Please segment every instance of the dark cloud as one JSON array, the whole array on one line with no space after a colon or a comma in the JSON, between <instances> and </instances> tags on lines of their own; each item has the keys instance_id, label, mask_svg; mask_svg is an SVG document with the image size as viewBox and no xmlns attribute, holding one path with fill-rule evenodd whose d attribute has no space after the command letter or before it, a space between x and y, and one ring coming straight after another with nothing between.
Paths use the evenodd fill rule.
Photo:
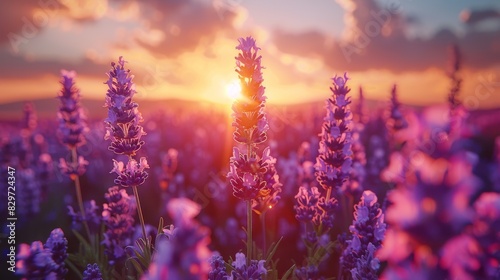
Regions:
<instances>
[{"instance_id":1,"label":"dark cloud","mask_svg":"<svg viewBox=\"0 0 500 280\"><path fill-rule=\"evenodd\" d=\"M27 59L21 56L15 55L8 51L0 49L0 61L2 61L2 65L0 68L0 77L5 78L9 78L26 79L40 77L49 74L59 75L61 69L74 70L80 75L91 76L98 76L102 77L104 82L106 77L105 74L110 66L97 64L87 58L77 62L62 62L51 60L35 60Z\"/></svg>"},{"instance_id":2,"label":"dark cloud","mask_svg":"<svg viewBox=\"0 0 500 280\"><path fill-rule=\"evenodd\" d=\"M495 19L500 20L500 11L498 10L491 9L477 10L472 10L465 9L467 10L462 11L460 15L461 20L465 23L469 25L474 25L487 20L491 19Z\"/></svg>"},{"instance_id":3,"label":"dark cloud","mask_svg":"<svg viewBox=\"0 0 500 280\"><path fill-rule=\"evenodd\" d=\"M401 13L400 7L394 6L386 8L380 7L373 1L349 0L340 3L348 9L345 19L346 31L343 39L335 39L323 33L315 32L291 33L279 30L273 31L273 40L278 48L283 52L308 57L321 58L328 67L336 70L359 71L374 69L383 69L395 72L406 71L419 71L434 67L445 69L447 64L449 47L454 44L458 45L463 54L465 67L482 68L500 63L500 30L485 31L470 29L462 36L457 35L449 29L441 29L429 38L408 38L404 33L405 23L409 22Z\"/></svg>"},{"instance_id":4,"label":"dark cloud","mask_svg":"<svg viewBox=\"0 0 500 280\"><path fill-rule=\"evenodd\" d=\"M62 16L70 18L76 22L82 23L95 21L103 14L106 8L107 2L103 0L71 1L73 0L25 0L21 1L3 1L0 10L0 17L2 20L0 27L0 44L5 43L10 44L13 50L17 51L16 43L20 40L28 40L38 35L42 30L48 26L51 20L58 16Z\"/></svg>"},{"instance_id":5,"label":"dark cloud","mask_svg":"<svg viewBox=\"0 0 500 280\"><path fill-rule=\"evenodd\" d=\"M184 52L191 51L201 44L208 44L212 42L218 32L232 30L232 23L236 15L233 10L226 10L223 14L214 7L206 5L197 1L148 1L142 2L142 16L148 21L150 29L155 29L163 31L165 36L160 42L151 43L141 38L136 38L137 42L143 47L157 55L164 57L174 57ZM152 12L159 16L150 16Z\"/></svg>"}]
</instances>

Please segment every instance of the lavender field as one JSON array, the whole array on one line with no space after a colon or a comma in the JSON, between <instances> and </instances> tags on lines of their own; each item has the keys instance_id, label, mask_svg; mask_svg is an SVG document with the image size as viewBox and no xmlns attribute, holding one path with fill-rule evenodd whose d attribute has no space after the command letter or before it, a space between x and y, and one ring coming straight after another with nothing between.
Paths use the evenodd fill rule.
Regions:
<instances>
[{"instance_id":1,"label":"lavender field","mask_svg":"<svg viewBox=\"0 0 500 280\"><path fill-rule=\"evenodd\" d=\"M241 1L214 1L208 10L205 2L192 0L189 5L173 1L149 4L103 2L95 7L46 2L35 4L49 16L46 26L33 14L33 25L48 32L26 36L30 26L6 32L11 50L0 45L0 55L11 67L11 71L0 68L6 88L13 91L0 100L0 199L2 279L102 279L317 280L428 279L445 280L500 279L500 168L499 33L498 10L464 10L460 19L469 26L464 35L435 35L418 39L397 33L411 23L405 9L418 11L414 3L398 2L398 11L383 1L337 1L346 11L345 28L353 38L329 42L319 31L293 34L274 29L270 40L263 27L236 27L242 16L259 18ZM86 58L78 63L62 56L48 63L50 55L42 38L54 31L68 40L72 35L59 27L86 33L73 25L114 19L125 26L141 16L151 15L149 36L135 29L136 42L129 42L117 31L122 44L115 44L108 53L86 52ZM399 45L425 51L418 61L388 46ZM470 38L487 43L480 55ZM167 48L156 54L168 70L154 62L156 47ZM167 35L153 28L167 23L171 26ZM197 27L216 37L209 39L196 34ZM41 47L34 51L29 47L34 40ZM377 35L367 32L378 23ZM368 35L352 31L362 27ZM198 21L183 21L197 15Z\"/></svg>"},{"instance_id":2,"label":"lavender field","mask_svg":"<svg viewBox=\"0 0 500 280\"><path fill-rule=\"evenodd\" d=\"M380 276L384 279L498 279L500 194L499 190L500 142L491 131L499 127L479 126L470 121L470 114L459 101L460 79L453 72L447 106L420 108L406 107L399 102L396 85L391 91L384 108L377 111L364 100L361 89L356 93L350 89L348 73L333 77L326 104L267 108L259 53L254 38L239 39L236 71L241 83L240 95L234 99L231 116L220 107L187 105L171 110L167 101L160 111L140 112L141 106L134 101L135 88L132 75L123 57L112 63L103 90L107 88L101 111L108 111L105 119L87 119L74 72L62 71L61 78L57 119L38 119L34 103L25 103L20 121L2 124L2 174L9 190L1 192L5 201L14 192L14 203L3 209L2 215L16 217L17 242L24 241L16 250L16 273L27 279L136 279L376 279Z\"/></svg>"}]
</instances>

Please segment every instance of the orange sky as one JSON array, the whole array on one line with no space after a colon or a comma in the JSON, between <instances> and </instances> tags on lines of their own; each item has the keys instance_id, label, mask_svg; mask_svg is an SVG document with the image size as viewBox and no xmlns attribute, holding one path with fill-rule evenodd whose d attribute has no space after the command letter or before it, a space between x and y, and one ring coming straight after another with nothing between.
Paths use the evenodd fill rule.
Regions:
<instances>
[{"instance_id":1,"label":"orange sky","mask_svg":"<svg viewBox=\"0 0 500 280\"><path fill-rule=\"evenodd\" d=\"M500 107L500 20L494 16L482 18L479 10L500 10L500 5L487 1L488 5L478 6L472 1L462 1L461 6L443 14L443 20L419 25L415 18L425 19L425 5L401 1L397 6L390 6L387 1L333 0L314 6L295 3L279 13L289 13L289 17L281 15L277 18L265 7L265 1L248 2L243 0L129 1L63 1L55 6L43 6L37 0L20 3L15 2L9 12L1 11L5 23L0 30L0 58L3 62L0 68L0 82L6 94L0 95L0 103L41 98L54 97L59 89L59 70L63 68L78 71L77 84L84 98L103 99L106 91L105 82L110 62L123 55L134 74L138 92L137 98L207 100L225 103L232 102L226 92L227 85L236 80L234 56L238 37L252 35L261 49L266 94L270 103L296 103L327 99L329 95L330 77L348 70L355 99L359 86L363 86L366 98L387 99L392 85L397 84L402 103L421 105L444 102L450 85L446 72L449 45L456 42L464 54L461 75L464 80L460 97L469 109ZM279 9L279 0L269 6L273 9ZM470 7L469 17L463 16ZM461 20L457 11L463 11ZM450 28L442 24L453 24Z\"/></svg>"}]
</instances>

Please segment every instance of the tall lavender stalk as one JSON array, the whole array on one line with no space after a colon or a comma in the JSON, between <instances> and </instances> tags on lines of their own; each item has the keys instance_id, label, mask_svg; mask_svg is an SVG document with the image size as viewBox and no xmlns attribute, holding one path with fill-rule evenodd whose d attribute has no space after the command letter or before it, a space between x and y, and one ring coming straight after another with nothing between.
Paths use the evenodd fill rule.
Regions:
<instances>
[{"instance_id":1,"label":"tall lavender stalk","mask_svg":"<svg viewBox=\"0 0 500 280\"><path fill-rule=\"evenodd\" d=\"M397 89L396 85L393 85L393 87L391 91L390 106L389 121L388 119L389 126L393 133L406 128L408 127L408 124L402 112L401 111L401 104L398 99L397 90Z\"/></svg>"},{"instance_id":2,"label":"tall lavender stalk","mask_svg":"<svg viewBox=\"0 0 500 280\"><path fill-rule=\"evenodd\" d=\"M346 72L343 77L335 76L333 79L333 87L329 87L333 95L326 102L326 114L320 135L319 152L315 166L316 171L315 175L320 185L326 192L326 196L322 197L319 205L323 209L326 216L321 223L331 228L333 221L333 213L338 203L336 202L340 200L345 218L346 227L350 222L349 215L352 204L354 194L349 192L351 189L347 187L346 181L349 179L352 167L352 135L351 131L352 121L352 115L350 107L351 99L346 95L350 92L350 88L346 86L349 79Z\"/></svg>"},{"instance_id":3,"label":"tall lavender stalk","mask_svg":"<svg viewBox=\"0 0 500 280\"><path fill-rule=\"evenodd\" d=\"M136 92L135 85L132 80L134 76L130 74L130 70L123 68L126 62L120 55L118 63L111 62L112 69L108 72L108 80L104 83L108 85L105 105L108 109L108 117L105 121L106 127L106 131L105 140L112 140L108 149L119 155L128 155L128 164L114 160L114 167L111 172L115 172L118 176L115 180L116 184L125 188L132 187L136 201L138 214L141 224L144 241L150 244L146 235L145 225L138 193L137 187L143 184L148 176L148 173L144 170L149 167L146 158L142 156L138 161L133 158L144 143L142 136L146 134L140 124L144 120L138 110L138 104L131 100Z\"/></svg>"},{"instance_id":4,"label":"tall lavender stalk","mask_svg":"<svg viewBox=\"0 0 500 280\"><path fill-rule=\"evenodd\" d=\"M462 79L460 75L461 61L461 56L460 51L457 45L453 45L451 48L451 52L450 67L448 74L451 81L451 86L448 94L449 116L449 123L447 129L448 134L452 141L457 139L460 134L463 122L467 115L466 110L462 103L458 98L461 89L462 83Z\"/></svg>"},{"instance_id":5,"label":"tall lavender stalk","mask_svg":"<svg viewBox=\"0 0 500 280\"><path fill-rule=\"evenodd\" d=\"M349 227L351 234L351 239L347 241L347 245L340 259L342 279L349 276L353 279L377 279L377 271L380 265L380 261L375 256L375 251L380 248L384 237L386 225L384 222L384 216L377 202L377 196L372 192L368 190L363 192L360 202L354 207L355 211L353 224Z\"/></svg>"},{"instance_id":6,"label":"tall lavender stalk","mask_svg":"<svg viewBox=\"0 0 500 280\"><path fill-rule=\"evenodd\" d=\"M242 98L235 101L232 107L234 120L233 124L235 131L232 138L239 144L244 145L245 151L242 152L238 147L234 147L233 152L233 156L230 160L230 170L227 176L233 189L233 195L238 198L247 202L247 265L249 265L252 258L252 203L269 195L271 190L266 182L264 175L273 159L270 157L269 146L262 152L262 156L257 155L259 145L266 141L267 138L268 122L263 110L266 98L264 94L265 89L262 85L263 80L262 75L261 56L257 54L260 49L256 46L255 41L252 37L239 38L239 45L235 48L241 51L236 58L237 71L240 81Z\"/></svg>"},{"instance_id":7,"label":"tall lavender stalk","mask_svg":"<svg viewBox=\"0 0 500 280\"><path fill-rule=\"evenodd\" d=\"M86 118L80 103L80 90L75 85L74 79L77 74L73 71L61 70L61 79L62 88L58 95L60 102L59 110L57 115L59 120L59 137L61 142L66 145L71 152L71 162L66 162L65 158L60 159L60 167L63 173L67 174L75 183L77 198L85 230L90 239L90 233L86 219L85 211L82 197L79 176L83 175L86 171L85 166L89 164L82 156L78 156L77 151L77 147L83 145L85 142L84 132L85 134L88 130L86 123Z\"/></svg>"}]
</instances>

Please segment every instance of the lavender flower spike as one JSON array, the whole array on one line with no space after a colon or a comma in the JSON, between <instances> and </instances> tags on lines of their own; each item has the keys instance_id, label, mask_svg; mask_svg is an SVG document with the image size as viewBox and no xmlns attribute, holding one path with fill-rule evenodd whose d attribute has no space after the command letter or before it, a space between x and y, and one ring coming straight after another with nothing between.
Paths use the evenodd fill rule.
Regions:
<instances>
[{"instance_id":1,"label":"lavender flower spike","mask_svg":"<svg viewBox=\"0 0 500 280\"><path fill-rule=\"evenodd\" d=\"M190 200L185 198L175 198L170 200L167 209L176 226L176 228L168 239L162 239L156 247L156 253L147 273L143 276L142 280L180 279L193 280L198 280L207 279L210 269L209 259L210 253L208 246L210 242L210 230L206 227L198 223L194 218L201 211L201 206Z\"/></svg>"},{"instance_id":2,"label":"lavender flower spike","mask_svg":"<svg viewBox=\"0 0 500 280\"><path fill-rule=\"evenodd\" d=\"M46 248L44 248L42 242L38 241L34 241L31 245L25 244L21 244L17 256L16 270L16 274L20 275L22 279L57 279L55 270L58 266L52 258L52 254L50 250Z\"/></svg>"},{"instance_id":3,"label":"lavender flower spike","mask_svg":"<svg viewBox=\"0 0 500 280\"><path fill-rule=\"evenodd\" d=\"M229 280L262 280L264 275L267 273L267 269L264 267L265 263L265 260L251 260L250 265L247 267L245 254L241 253L237 253L235 258L237 259L231 265L235 268L231 273Z\"/></svg>"},{"instance_id":4,"label":"lavender flower spike","mask_svg":"<svg viewBox=\"0 0 500 280\"><path fill-rule=\"evenodd\" d=\"M83 279L81 280L101 280L103 279L99 267L96 263L92 264L88 264L84 272L83 273Z\"/></svg>"},{"instance_id":5,"label":"lavender flower spike","mask_svg":"<svg viewBox=\"0 0 500 280\"><path fill-rule=\"evenodd\" d=\"M56 266L54 269L57 275L57 279L63 279L67 272L65 265L65 261L68 256L67 251L67 247L68 241L64 236L64 232L59 228L55 228L51 233L44 246L46 248L50 250L52 254L52 258Z\"/></svg>"},{"instance_id":6,"label":"lavender flower spike","mask_svg":"<svg viewBox=\"0 0 500 280\"><path fill-rule=\"evenodd\" d=\"M329 87L333 94L327 101L326 107L327 111L320 136L321 137L318 157L315 166L317 179L321 186L326 190L335 189L339 195L342 191L344 183L350 176L352 162L351 153L351 130L352 116L349 104L351 103L350 97L346 97L350 90L346 85L349 79L346 72L343 77L334 76L333 80L333 87Z\"/></svg>"},{"instance_id":7,"label":"lavender flower spike","mask_svg":"<svg viewBox=\"0 0 500 280\"><path fill-rule=\"evenodd\" d=\"M105 251L108 257L109 263L112 265L119 261L124 260L126 256L124 248L127 246L132 244L132 238L134 231L133 225L134 221L133 215L136 210L132 200L124 189L120 190L118 186L115 186L108 189L108 191L105 195L106 202L103 206L102 216L104 223L106 226L106 231L104 234L104 241L102 242L105 247Z\"/></svg>"},{"instance_id":8,"label":"lavender flower spike","mask_svg":"<svg viewBox=\"0 0 500 280\"><path fill-rule=\"evenodd\" d=\"M113 159L114 167L110 173L114 172L119 176L115 180L115 184L119 185L123 187L129 187L142 185L145 181L149 174L144 170L149 167L149 166L145 157L141 157L139 162L131 158L128 162L126 166L123 162L119 162Z\"/></svg>"},{"instance_id":9,"label":"lavender flower spike","mask_svg":"<svg viewBox=\"0 0 500 280\"><path fill-rule=\"evenodd\" d=\"M261 56L257 54L260 49L256 46L255 41L252 37L239 38L239 45L235 48L241 51L236 58L236 63L242 90L242 98L235 101L232 108L234 120L233 125L235 129L233 137L236 142L246 146L246 153L243 154L237 146L233 150L233 156L230 160L230 171L227 176L233 188L233 193L235 197L249 201L256 199L261 200L270 195L272 190L276 190L275 193L279 192L275 185L265 181L266 173L276 161L270 155L270 151L269 147L265 148L260 158L256 152L258 144L265 142L267 138L268 122L264 112L264 107L266 98L264 94L265 89L262 85L263 80L262 75Z\"/></svg>"},{"instance_id":10,"label":"lavender flower spike","mask_svg":"<svg viewBox=\"0 0 500 280\"><path fill-rule=\"evenodd\" d=\"M70 149L85 144L85 139L83 134L88 131L86 123L86 118L80 105L80 90L74 86L75 84L74 80L76 73L72 71L61 70L61 76L62 78L61 83L63 87L58 95L61 104L57 115L60 123L59 128L59 135L61 142L68 146Z\"/></svg>"},{"instance_id":11,"label":"lavender flower spike","mask_svg":"<svg viewBox=\"0 0 500 280\"><path fill-rule=\"evenodd\" d=\"M265 89L262 85L263 80L262 75L261 56L257 54L259 49L255 44L255 39L248 37L239 39L239 45L235 48L242 51L236 58L236 63L237 67L236 71L239 75L242 91L241 89L242 98L235 101L232 108L234 120L233 125L236 129L233 135L234 140L238 143L253 147L258 144L263 143L268 138L266 133L269 128L267 120L263 110L266 98L264 95Z\"/></svg>"},{"instance_id":12,"label":"lavender flower spike","mask_svg":"<svg viewBox=\"0 0 500 280\"><path fill-rule=\"evenodd\" d=\"M132 101L132 98L136 92L135 85L132 81L133 77L130 73L130 70L125 70L124 65L126 62L121 55L117 64L111 63L112 68L108 74L108 81L105 82L108 86L105 105L108 109L108 117L105 121L106 125L106 131L105 140L111 139L110 150L117 154L124 154L132 157L141 148L144 143L141 137L146 134L140 124L143 120L142 116L138 110L138 104Z\"/></svg>"},{"instance_id":13,"label":"lavender flower spike","mask_svg":"<svg viewBox=\"0 0 500 280\"><path fill-rule=\"evenodd\" d=\"M355 207L354 219L353 223L349 228L353 238L347 242L348 244L343 253L340 260L343 269L342 273L351 275L353 279L377 279L377 271L379 267L379 260L374 257L376 250L381 247L385 232L386 226L384 222L384 216L377 202L377 196L371 191L368 190L363 192L360 202Z\"/></svg>"}]
</instances>

